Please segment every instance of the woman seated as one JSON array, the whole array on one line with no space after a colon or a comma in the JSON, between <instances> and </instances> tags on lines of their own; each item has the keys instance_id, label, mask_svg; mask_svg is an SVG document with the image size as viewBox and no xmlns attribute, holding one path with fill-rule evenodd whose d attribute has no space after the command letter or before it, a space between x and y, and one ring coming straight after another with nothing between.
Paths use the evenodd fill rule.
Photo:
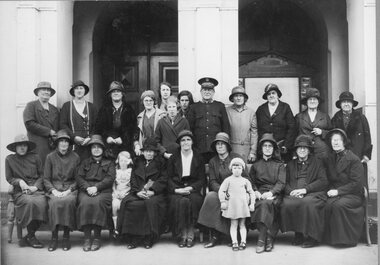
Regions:
<instances>
[{"instance_id":1,"label":"woman seated","mask_svg":"<svg viewBox=\"0 0 380 265\"><path fill-rule=\"evenodd\" d=\"M101 135L93 135L88 145L91 151L91 157L83 161L79 167L76 178L79 189L77 213L77 227L84 232L84 242L83 249L85 252L98 250L101 246L100 236L102 228L109 228L109 224L111 219L112 195L112 186L116 176L115 164L111 161L104 158L103 155L105 147ZM94 238L91 243L91 234L93 230Z\"/></svg>"},{"instance_id":2,"label":"woman seated","mask_svg":"<svg viewBox=\"0 0 380 265\"><path fill-rule=\"evenodd\" d=\"M259 154L263 157L253 164L249 173L256 196L255 211L251 213L251 221L254 227L258 229L259 233L256 251L257 253L270 252L273 248L274 239L279 229L279 207L282 200L282 192L285 186L286 176L285 166L280 159L275 157L275 152L278 148L275 140L272 134L264 134L262 138L259 142Z\"/></svg>"},{"instance_id":3,"label":"woman seated","mask_svg":"<svg viewBox=\"0 0 380 265\"><path fill-rule=\"evenodd\" d=\"M204 247L208 248L213 247L219 243L221 235L229 236L230 230L230 220L221 216L220 202L218 196L218 192L223 181L228 177L232 175L229 165L232 159L237 157L242 158L235 153L231 153L232 148L231 148L229 136L223 132L219 132L216 136L211 146L212 150L218 154L212 158L209 163L209 191L206 195L206 197L199 214L198 223L206 227L211 230L211 238L210 242L206 243ZM243 177L248 177L248 175L244 169L243 173Z\"/></svg>"},{"instance_id":4,"label":"woman seated","mask_svg":"<svg viewBox=\"0 0 380 265\"><path fill-rule=\"evenodd\" d=\"M347 142L347 137L344 131L336 128L330 131L327 136L333 152L325 162L327 170L329 182L329 188L327 194L328 198L325 209L326 213L326 223L325 238L328 244L351 247L349 246L356 246L361 235L363 225L364 209L362 205L363 195L364 172L362 164L360 160L352 151L345 149Z\"/></svg>"},{"instance_id":5,"label":"woman seated","mask_svg":"<svg viewBox=\"0 0 380 265\"><path fill-rule=\"evenodd\" d=\"M28 245L34 248L42 248L43 244L35 237L35 233L40 226L41 222L47 222L47 203L44 192L42 163L40 157L32 151L36 148L36 145L32 142L28 140L27 136L23 135L19 135L15 137L15 141L7 146L8 150L15 153L7 156L5 161L6 179L14 188L14 200L16 215L16 220L19 225L27 228L27 235L19 242L20 246Z\"/></svg>"},{"instance_id":6,"label":"woman seated","mask_svg":"<svg viewBox=\"0 0 380 265\"><path fill-rule=\"evenodd\" d=\"M60 130L57 134L56 144L57 146L56 150L48 155L45 162L44 177L44 183L47 193L49 208L48 213L50 226L52 233L52 238L48 248L49 251L53 251L57 249L58 243L58 232L60 227L62 227L64 232L63 237L62 247L64 251L70 250L71 245L69 239L70 230L76 229L76 221L75 216L76 212L77 192L77 187L75 177L76 170L80 162L80 158L78 154L70 150L70 147L73 143L67 131L65 130Z\"/></svg>"},{"instance_id":7,"label":"woman seated","mask_svg":"<svg viewBox=\"0 0 380 265\"><path fill-rule=\"evenodd\" d=\"M286 169L286 176L285 195L280 209L281 215L281 230L284 232L291 231L295 231L295 238L292 245L302 245L303 248L308 248L316 246L321 240L324 232L324 209L326 198L325 191L327 187L327 180L325 170L320 160L312 155L313 147L311 137L306 135L299 135L295 141L295 145L297 158L288 163Z\"/></svg>"},{"instance_id":8,"label":"woman seated","mask_svg":"<svg viewBox=\"0 0 380 265\"><path fill-rule=\"evenodd\" d=\"M157 143L154 138L147 138L144 142L142 150L142 156L137 158L135 162L135 167L132 171L131 182L131 189L129 194L122 200L119 212L118 225L118 232L129 238L128 249L135 249L141 240L146 249L150 249L163 231L163 221L165 220L167 205L167 198L166 194L167 184L167 178L165 168L165 162L162 156L157 155L158 151Z\"/></svg>"},{"instance_id":9,"label":"woman seated","mask_svg":"<svg viewBox=\"0 0 380 265\"><path fill-rule=\"evenodd\" d=\"M178 134L177 142L180 146L180 151L176 153L169 159L168 166L168 184L169 200L170 204L169 208L169 212L172 222L172 229L173 235L179 237L178 246L181 248L186 247L191 248L194 244L194 228L198 218L198 214L203 202L203 197L200 191L203 189L205 181L205 166L200 154L192 149L193 141L193 135L191 131L187 130L183 130Z\"/></svg>"}]
</instances>

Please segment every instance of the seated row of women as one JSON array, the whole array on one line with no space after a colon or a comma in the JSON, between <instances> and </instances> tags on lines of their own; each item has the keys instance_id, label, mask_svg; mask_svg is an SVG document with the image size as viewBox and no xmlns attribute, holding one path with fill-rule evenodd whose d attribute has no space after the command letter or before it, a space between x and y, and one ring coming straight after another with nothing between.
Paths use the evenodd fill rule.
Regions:
<instances>
[{"instance_id":1,"label":"seated row of women","mask_svg":"<svg viewBox=\"0 0 380 265\"><path fill-rule=\"evenodd\" d=\"M58 230L63 229L63 250L71 249L69 232L77 229L84 232L83 251L97 250L101 247L100 234L102 229L115 229L115 234L126 239L128 249L134 249L141 243L146 248L151 248L168 225L177 239L179 247L192 247L194 243L194 231L197 226L211 230L212 238L204 247L212 247L219 243L221 234L231 235L233 251L246 248L246 222L252 228L257 228L259 232L256 253L272 250L275 236L279 230L296 232L294 244L300 244L304 247L313 247L324 239L328 244L357 245L363 222L361 179L364 173L359 158L344 148L347 138L343 130L334 129L327 135L332 151L328 159L322 161L312 155L313 148L310 137L302 135L297 138L295 144L297 158L289 162L286 167L275 155L278 145L271 134L264 134L259 143L259 151L262 157L252 165L248 176L244 161L237 155L232 153L228 134L219 132L211 145L217 155L209 161L209 192L205 194L205 163L193 147L193 133L185 129L178 134L177 142L180 147L166 162L160 154L155 138L147 138L141 150L143 155L132 161L127 153L123 152L119 155L116 168L114 162L103 157L105 146L100 135L93 135L88 145L92 156L79 164L79 156L70 150L71 139L66 131L58 131L56 142L58 148L47 156L43 170L39 157L33 151L36 145L24 136L18 136L7 148L15 153L6 157L6 179L14 187L14 197L17 222L28 231L21 243L37 248L44 247L34 235L42 222L48 222L52 231L52 237L47 250L54 251L58 245ZM114 209L114 224L111 217L112 205ZM237 240L238 226L240 233L240 244Z\"/></svg>"}]
</instances>

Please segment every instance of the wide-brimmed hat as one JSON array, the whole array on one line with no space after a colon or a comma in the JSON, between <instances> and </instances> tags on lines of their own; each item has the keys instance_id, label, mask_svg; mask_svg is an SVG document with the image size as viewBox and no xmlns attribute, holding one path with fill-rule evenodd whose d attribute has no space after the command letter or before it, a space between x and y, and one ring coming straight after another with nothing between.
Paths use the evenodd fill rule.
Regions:
<instances>
[{"instance_id":1,"label":"wide-brimmed hat","mask_svg":"<svg viewBox=\"0 0 380 265\"><path fill-rule=\"evenodd\" d=\"M264 133L262 137L259 141L259 149L261 149L262 144L267 141L271 142L273 145L274 149L277 149L278 147L276 140L274 138L272 133Z\"/></svg>"},{"instance_id":2,"label":"wide-brimmed hat","mask_svg":"<svg viewBox=\"0 0 380 265\"><path fill-rule=\"evenodd\" d=\"M320 93L318 89L316 88L306 88L305 97L301 99L301 104L302 104L306 105L309 98L314 97L318 99L319 103L323 102L323 99L320 97Z\"/></svg>"},{"instance_id":3,"label":"wide-brimmed hat","mask_svg":"<svg viewBox=\"0 0 380 265\"><path fill-rule=\"evenodd\" d=\"M244 87L238 86L237 86L233 88L231 92L231 96L230 94L229 99L232 103L233 101L233 99L234 95L238 94L242 94L245 98L247 100L248 100L248 96L245 91Z\"/></svg>"},{"instance_id":4,"label":"wide-brimmed hat","mask_svg":"<svg viewBox=\"0 0 380 265\"><path fill-rule=\"evenodd\" d=\"M77 81L76 81L72 84L70 89L69 91L70 95L74 97L75 96L74 94L74 90L75 88L80 86L84 87L85 90L85 94L86 96L89 92L89 88L83 81L79 80Z\"/></svg>"},{"instance_id":5,"label":"wide-brimmed hat","mask_svg":"<svg viewBox=\"0 0 380 265\"><path fill-rule=\"evenodd\" d=\"M335 128L331 130L326 134L326 141L328 141L328 144L331 148L331 138L334 134L338 134L342 135L343 139L344 145L346 145L348 141L348 139L347 135L345 131L339 128Z\"/></svg>"},{"instance_id":6,"label":"wide-brimmed hat","mask_svg":"<svg viewBox=\"0 0 380 265\"><path fill-rule=\"evenodd\" d=\"M105 146L101 135L93 134L95 135L92 135L90 140L87 145L88 146L90 146L94 144L98 144L102 146L104 150Z\"/></svg>"},{"instance_id":7,"label":"wide-brimmed hat","mask_svg":"<svg viewBox=\"0 0 380 265\"><path fill-rule=\"evenodd\" d=\"M73 142L67 131L68 130L62 129L57 132L57 136L55 140L55 144L57 145L60 139L64 139L68 140L69 144L72 145L73 143Z\"/></svg>"},{"instance_id":8,"label":"wide-brimmed hat","mask_svg":"<svg viewBox=\"0 0 380 265\"><path fill-rule=\"evenodd\" d=\"M244 160L242 158L236 157L237 158L233 158L230 163L229 165L229 169L232 170L232 166L235 164L238 164L242 166L244 171L246 166Z\"/></svg>"},{"instance_id":9,"label":"wide-brimmed hat","mask_svg":"<svg viewBox=\"0 0 380 265\"><path fill-rule=\"evenodd\" d=\"M21 135L17 135L14 139L14 142L10 144L7 145L7 148L9 151L16 152L16 146L19 145L23 144L27 144L28 148L28 153L36 148L36 144L33 142L29 141L28 137L26 135L22 134L19 134Z\"/></svg>"},{"instance_id":10,"label":"wide-brimmed hat","mask_svg":"<svg viewBox=\"0 0 380 265\"><path fill-rule=\"evenodd\" d=\"M311 150L313 150L313 142L312 138L308 135L300 135L296 138L294 146L295 149L299 147L307 147Z\"/></svg>"},{"instance_id":11,"label":"wide-brimmed hat","mask_svg":"<svg viewBox=\"0 0 380 265\"><path fill-rule=\"evenodd\" d=\"M194 139L193 133L189 130L182 130L178 135L178 136L176 140L177 143L179 144L182 138L186 136L189 136L193 141Z\"/></svg>"},{"instance_id":12,"label":"wide-brimmed hat","mask_svg":"<svg viewBox=\"0 0 380 265\"><path fill-rule=\"evenodd\" d=\"M155 102L156 100L156 95L153 90L147 90L142 93L140 98L142 102L145 98L145 97L149 97L152 98Z\"/></svg>"},{"instance_id":13,"label":"wide-brimmed hat","mask_svg":"<svg viewBox=\"0 0 380 265\"><path fill-rule=\"evenodd\" d=\"M110 83L109 89L106 93L106 95L108 95L113 91L118 90L122 92L123 93L125 93L124 87L122 83L118 81L114 81Z\"/></svg>"},{"instance_id":14,"label":"wide-brimmed hat","mask_svg":"<svg viewBox=\"0 0 380 265\"><path fill-rule=\"evenodd\" d=\"M345 100L347 101L351 101L353 103L353 107L355 107L359 104L358 103L355 99L354 101L354 97L352 93L348 91L344 91L346 92L342 92L339 97L339 101L338 99L335 104L337 108L341 108L341 102Z\"/></svg>"},{"instance_id":15,"label":"wide-brimmed hat","mask_svg":"<svg viewBox=\"0 0 380 265\"><path fill-rule=\"evenodd\" d=\"M228 134L224 132L219 132L215 137L214 141L211 144L211 148L215 153L216 151L216 144L219 140L220 141L224 142L227 146L228 153L229 152L231 152L232 148L230 144L230 139Z\"/></svg>"},{"instance_id":16,"label":"wide-brimmed hat","mask_svg":"<svg viewBox=\"0 0 380 265\"><path fill-rule=\"evenodd\" d=\"M159 151L159 149L158 144L154 137L150 137L146 139L143 143L143 148L142 146L141 151L148 150L155 151Z\"/></svg>"},{"instance_id":17,"label":"wide-brimmed hat","mask_svg":"<svg viewBox=\"0 0 380 265\"><path fill-rule=\"evenodd\" d=\"M51 96L52 96L57 92L51 87L51 83L46 81L42 81L40 82L39 82L37 86L34 90L34 93L37 97L38 95L38 91L41 89L49 89L51 92Z\"/></svg>"},{"instance_id":18,"label":"wide-brimmed hat","mask_svg":"<svg viewBox=\"0 0 380 265\"><path fill-rule=\"evenodd\" d=\"M263 96L261 97L265 100L267 100L267 95L270 91L274 91L273 90L277 92L279 98L281 98L282 94L277 85L275 84L269 83L271 84L269 84L265 87Z\"/></svg>"},{"instance_id":19,"label":"wide-brimmed hat","mask_svg":"<svg viewBox=\"0 0 380 265\"><path fill-rule=\"evenodd\" d=\"M213 89L218 85L218 81L216 79L209 77L203 77L198 80L198 84L201 85L201 88L212 89Z\"/></svg>"}]
</instances>

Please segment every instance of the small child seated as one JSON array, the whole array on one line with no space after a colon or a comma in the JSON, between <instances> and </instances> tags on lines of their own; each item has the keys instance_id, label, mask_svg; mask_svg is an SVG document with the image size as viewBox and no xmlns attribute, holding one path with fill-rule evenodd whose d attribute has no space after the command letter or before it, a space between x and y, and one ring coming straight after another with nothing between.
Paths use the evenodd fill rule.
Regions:
<instances>
[{"instance_id":1,"label":"small child seated","mask_svg":"<svg viewBox=\"0 0 380 265\"><path fill-rule=\"evenodd\" d=\"M118 210L120 209L120 205L123 198L129 194L131 186L130 182L133 163L129 152L125 151L121 151L118 155L116 162L116 177L113 185L112 200L112 211L114 226L116 229L117 225L117 218ZM115 234L117 235L119 231L115 230Z\"/></svg>"}]
</instances>

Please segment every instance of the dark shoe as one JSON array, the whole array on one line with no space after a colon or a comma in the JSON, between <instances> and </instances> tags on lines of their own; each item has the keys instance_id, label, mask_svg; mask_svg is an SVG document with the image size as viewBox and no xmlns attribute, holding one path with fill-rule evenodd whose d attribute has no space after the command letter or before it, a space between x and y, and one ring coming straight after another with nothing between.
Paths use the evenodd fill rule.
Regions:
<instances>
[{"instance_id":1,"label":"dark shoe","mask_svg":"<svg viewBox=\"0 0 380 265\"><path fill-rule=\"evenodd\" d=\"M239 249L238 243L233 243L232 246L232 250L234 251L238 251Z\"/></svg>"},{"instance_id":2,"label":"dark shoe","mask_svg":"<svg viewBox=\"0 0 380 265\"><path fill-rule=\"evenodd\" d=\"M18 242L19 247L24 247L28 246L27 239L26 241L27 236L25 236L21 238Z\"/></svg>"},{"instance_id":3,"label":"dark shoe","mask_svg":"<svg viewBox=\"0 0 380 265\"><path fill-rule=\"evenodd\" d=\"M62 248L64 251L68 251L71 247L71 244L69 238L63 238L62 244Z\"/></svg>"},{"instance_id":4,"label":"dark shoe","mask_svg":"<svg viewBox=\"0 0 380 265\"><path fill-rule=\"evenodd\" d=\"M245 242L241 242L239 246L239 250L245 250L246 248L246 243Z\"/></svg>"},{"instance_id":5,"label":"dark shoe","mask_svg":"<svg viewBox=\"0 0 380 265\"><path fill-rule=\"evenodd\" d=\"M256 249L256 253L257 253L259 254L264 252L265 250L265 242L261 240L258 240Z\"/></svg>"},{"instance_id":6,"label":"dark shoe","mask_svg":"<svg viewBox=\"0 0 380 265\"><path fill-rule=\"evenodd\" d=\"M268 252L272 251L273 247L273 238L271 236L267 236L266 240L265 251Z\"/></svg>"},{"instance_id":7,"label":"dark shoe","mask_svg":"<svg viewBox=\"0 0 380 265\"><path fill-rule=\"evenodd\" d=\"M58 240L59 239L55 238L51 240L48 247L48 251L55 251L57 248L58 244Z\"/></svg>"},{"instance_id":8,"label":"dark shoe","mask_svg":"<svg viewBox=\"0 0 380 265\"><path fill-rule=\"evenodd\" d=\"M144 241L144 245L145 249L149 249L152 248L153 244L153 241L149 238L150 239L145 239Z\"/></svg>"},{"instance_id":9,"label":"dark shoe","mask_svg":"<svg viewBox=\"0 0 380 265\"><path fill-rule=\"evenodd\" d=\"M43 248L43 244L37 240L38 239L34 236L30 237L26 237L26 242L27 240L28 245L34 248Z\"/></svg>"},{"instance_id":10,"label":"dark shoe","mask_svg":"<svg viewBox=\"0 0 380 265\"><path fill-rule=\"evenodd\" d=\"M304 248L310 248L318 245L318 241L317 241L314 239L310 237L308 237L302 245L301 247Z\"/></svg>"},{"instance_id":11,"label":"dark shoe","mask_svg":"<svg viewBox=\"0 0 380 265\"><path fill-rule=\"evenodd\" d=\"M137 245L135 242L131 242L127 244L127 248L130 249L134 249L138 246Z\"/></svg>"},{"instance_id":12,"label":"dark shoe","mask_svg":"<svg viewBox=\"0 0 380 265\"><path fill-rule=\"evenodd\" d=\"M292 245L293 245L297 246L302 244L304 242L304 238L302 233L296 232L295 235L294 239L292 243Z\"/></svg>"},{"instance_id":13,"label":"dark shoe","mask_svg":"<svg viewBox=\"0 0 380 265\"><path fill-rule=\"evenodd\" d=\"M178 243L179 248L184 248L186 245L186 239L185 238L181 238Z\"/></svg>"},{"instance_id":14,"label":"dark shoe","mask_svg":"<svg viewBox=\"0 0 380 265\"><path fill-rule=\"evenodd\" d=\"M217 245L218 243L218 238L214 237L212 237L210 241L206 244L203 246L206 248L211 248Z\"/></svg>"},{"instance_id":15,"label":"dark shoe","mask_svg":"<svg viewBox=\"0 0 380 265\"><path fill-rule=\"evenodd\" d=\"M186 248L190 248L193 247L195 243L193 239L188 239L187 242L186 246L188 247Z\"/></svg>"},{"instance_id":16,"label":"dark shoe","mask_svg":"<svg viewBox=\"0 0 380 265\"><path fill-rule=\"evenodd\" d=\"M101 245L100 239L94 239L91 245L91 251L96 251L100 249Z\"/></svg>"},{"instance_id":17,"label":"dark shoe","mask_svg":"<svg viewBox=\"0 0 380 265\"><path fill-rule=\"evenodd\" d=\"M85 239L83 247L83 251L87 252L91 250L91 240L89 239Z\"/></svg>"}]
</instances>

